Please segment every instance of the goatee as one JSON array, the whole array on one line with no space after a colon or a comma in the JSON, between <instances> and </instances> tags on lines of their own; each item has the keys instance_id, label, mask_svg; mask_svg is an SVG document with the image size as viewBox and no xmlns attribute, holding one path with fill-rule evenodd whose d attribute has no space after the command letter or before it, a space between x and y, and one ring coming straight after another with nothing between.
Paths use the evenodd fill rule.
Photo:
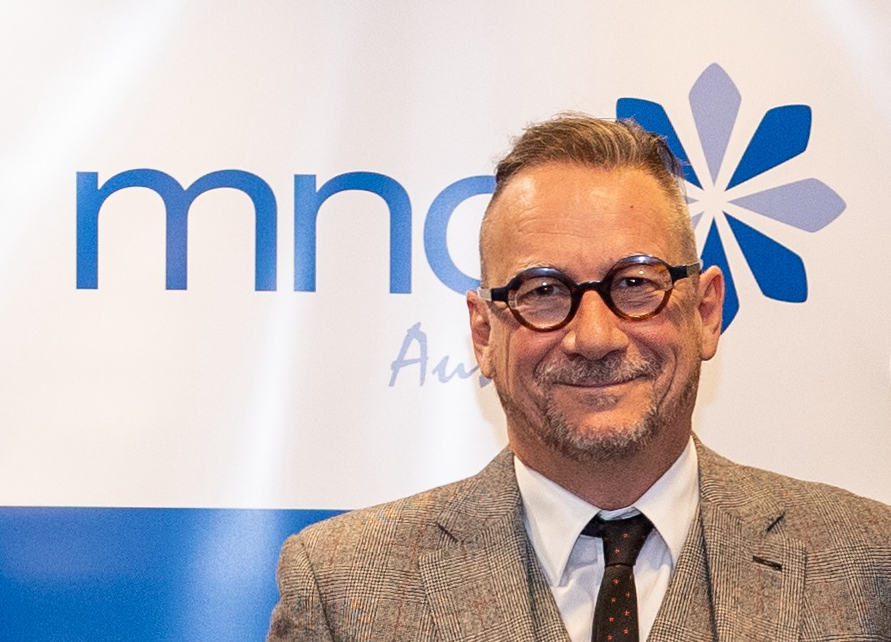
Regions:
<instances>
[{"instance_id":1,"label":"goatee","mask_svg":"<svg viewBox=\"0 0 891 642\"><path fill-rule=\"evenodd\" d=\"M590 386L606 386L624 383L637 379L654 380L663 372L664 364L653 355L632 358L614 353L596 361L577 355L564 356L540 363L533 372L534 381L544 393L537 405L537 418L532 416L499 389L498 394L508 417L531 430L546 445L569 459L583 463L594 463L620 460L641 452L667 426L675 423L683 412L692 407L698 386L699 368L695 370L680 396L670 406L666 406L654 393L633 423L604 426L594 430L587 430L571 421L555 399L554 388L561 385ZM619 399L614 395L605 393L601 396L592 398L589 407L593 411L612 407Z\"/></svg>"}]
</instances>

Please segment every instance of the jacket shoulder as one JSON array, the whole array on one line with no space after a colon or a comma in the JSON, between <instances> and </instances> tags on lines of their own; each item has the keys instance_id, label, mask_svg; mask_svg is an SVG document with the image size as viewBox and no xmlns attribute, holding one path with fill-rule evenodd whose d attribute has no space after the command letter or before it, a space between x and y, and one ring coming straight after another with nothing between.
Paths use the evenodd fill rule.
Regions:
<instances>
[{"instance_id":1,"label":"jacket shoulder","mask_svg":"<svg viewBox=\"0 0 891 642\"><path fill-rule=\"evenodd\" d=\"M372 541L407 533L424 531L435 525L437 517L462 494L468 484L472 484L472 478L425 491L390 502L346 512L308 526L295 536L301 539L308 548L312 549L319 546L331 547L339 544L354 545L366 540Z\"/></svg>"},{"instance_id":2,"label":"jacket shoulder","mask_svg":"<svg viewBox=\"0 0 891 642\"><path fill-rule=\"evenodd\" d=\"M765 526L809 543L815 547L857 541L879 543L887 545L891 531L891 506L824 483L801 480L781 474L732 462L702 447L700 453L702 497L738 514L746 521L770 520Z\"/></svg>"},{"instance_id":3,"label":"jacket shoulder","mask_svg":"<svg viewBox=\"0 0 891 642\"><path fill-rule=\"evenodd\" d=\"M316 566L372 564L386 558L391 563L413 564L420 555L452 541L469 528L482 529L491 521L502 519L514 510L519 500L514 479L512 454L505 449L483 471L469 478L387 503L351 511L310 525L287 541L283 550L283 560L289 548L299 543Z\"/></svg>"}]
</instances>

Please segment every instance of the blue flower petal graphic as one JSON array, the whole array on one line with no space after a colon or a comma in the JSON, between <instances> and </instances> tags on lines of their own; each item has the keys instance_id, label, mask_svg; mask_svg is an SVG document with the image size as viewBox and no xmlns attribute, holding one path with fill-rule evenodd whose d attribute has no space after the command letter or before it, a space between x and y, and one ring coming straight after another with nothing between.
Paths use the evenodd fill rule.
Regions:
<instances>
[{"instance_id":1,"label":"blue flower petal graphic","mask_svg":"<svg viewBox=\"0 0 891 642\"><path fill-rule=\"evenodd\" d=\"M694 84L689 95L689 102L713 183L717 178L741 103L741 94L727 73L717 63L713 63L700 76Z\"/></svg>"},{"instance_id":2,"label":"blue flower petal graphic","mask_svg":"<svg viewBox=\"0 0 891 642\"><path fill-rule=\"evenodd\" d=\"M723 273L725 285L725 295L723 307L722 332L727 329L735 317L739 309L739 300L724 248L714 220L713 219L702 253L703 270L713 265L717 265Z\"/></svg>"},{"instance_id":3,"label":"blue flower petal graphic","mask_svg":"<svg viewBox=\"0 0 891 642\"><path fill-rule=\"evenodd\" d=\"M818 179L809 178L776 187L730 201L735 204L776 220L809 232L818 231L837 218L845 209L846 203L835 191Z\"/></svg>"},{"instance_id":4,"label":"blue flower petal graphic","mask_svg":"<svg viewBox=\"0 0 891 642\"><path fill-rule=\"evenodd\" d=\"M701 188L701 184L693 169L686 152L679 138L664 109L660 104L642 99L630 98L620 98L617 102L616 110L618 118L632 118L645 129L664 137L671 151L683 164L684 177L689 183Z\"/></svg>"},{"instance_id":5,"label":"blue flower petal graphic","mask_svg":"<svg viewBox=\"0 0 891 642\"><path fill-rule=\"evenodd\" d=\"M786 105L774 108L765 113L726 189L729 189L766 171L798 155L806 149L809 139L811 123L811 108L806 105Z\"/></svg>"},{"instance_id":6,"label":"blue flower petal graphic","mask_svg":"<svg viewBox=\"0 0 891 642\"><path fill-rule=\"evenodd\" d=\"M797 303L804 302L807 298L807 277L803 261L797 254L765 235L724 212L725 216L737 240L763 294L771 299Z\"/></svg>"}]
</instances>

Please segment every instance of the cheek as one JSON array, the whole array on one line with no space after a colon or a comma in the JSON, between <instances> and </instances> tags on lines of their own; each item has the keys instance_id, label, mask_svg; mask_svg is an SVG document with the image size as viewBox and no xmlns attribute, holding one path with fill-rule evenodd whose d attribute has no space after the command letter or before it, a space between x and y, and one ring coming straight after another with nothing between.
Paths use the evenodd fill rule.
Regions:
<instances>
[{"instance_id":1,"label":"cheek","mask_svg":"<svg viewBox=\"0 0 891 642\"><path fill-rule=\"evenodd\" d=\"M497 382L508 389L521 390L528 390L532 384L534 371L536 367L547 354L549 349L554 344L546 336L521 328L513 331L502 334L498 339L495 351L494 367L499 378Z\"/></svg>"},{"instance_id":2,"label":"cheek","mask_svg":"<svg viewBox=\"0 0 891 642\"><path fill-rule=\"evenodd\" d=\"M655 358L659 363L662 369L657 385L665 391L682 383L677 379L683 379L685 375L693 366L694 360L698 360L698 354L695 342L693 342L688 328L679 327L670 316L659 317L659 322L645 327L638 328L633 341L644 358Z\"/></svg>"},{"instance_id":3,"label":"cheek","mask_svg":"<svg viewBox=\"0 0 891 642\"><path fill-rule=\"evenodd\" d=\"M503 329L493 326L487 353L487 364L490 372L486 373L496 384L500 388L504 388L507 383L507 378L509 377L510 363L509 355L510 337L505 333Z\"/></svg>"},{"instance_id":4,"label":"cheek","mask_svg":"<svg viewBox=\"0 0 891 642\"><path fill-rule=\"evenodd\" d=\"M698 345L689 332L675 334L671 340L664 345L662 353L664 371L663 375L666 380L666 386L672 390L686 389L689 380L700 364Z\"/></svg>"}]
</instances>

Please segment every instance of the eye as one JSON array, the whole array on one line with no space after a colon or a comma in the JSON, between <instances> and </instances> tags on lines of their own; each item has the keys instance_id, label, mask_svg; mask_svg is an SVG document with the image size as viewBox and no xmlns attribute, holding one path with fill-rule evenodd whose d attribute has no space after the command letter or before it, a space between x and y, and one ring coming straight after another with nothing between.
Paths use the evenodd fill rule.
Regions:
<instances>
[{"instance_id":1,"label":"eye","mask_svg":"<svg viewBox=\"0 0 891 642\"><path fill-rule=\"evenodd\" d=\"M518 303L527 305L536 304L556 299L563 299L570 296L567 286L559 280L552 277L532 277L521 284L517 290L515 297Z\"/></svg>"},{"instance_id":2,"label":"eye","mask_svg":"<svg viewBox=\"0 0 891 642\"><path fill-rule=\"evenodd\" d=\"M659 289L659 285L657 282L643 276L624 276L613 280L612 289L623 289L627 290L636 289Z\"/></svg>"},{"instance_id":3,"label":"eye","mask_svg":"<svg viewBox=\"0 0 891 642\"><path fill-rule=\"evenodd\" d=\"M528 291L525 296L532 298L547 298L558 294L559 284L548 282L544 282L529 290Z\"/></svg>"},{"instance_id":4,"label":"eye","mask_svg":"<svg viewBox=\"0 0 891 642\"><path fill-rule=\"evenodd\" d=\"M671 288L671 281L667 271L656 266L646 265L636 265L625 268L614 274L609 288L613 291L635 292L650 291L660 291Z\"/></svg>"}]
</instances>

